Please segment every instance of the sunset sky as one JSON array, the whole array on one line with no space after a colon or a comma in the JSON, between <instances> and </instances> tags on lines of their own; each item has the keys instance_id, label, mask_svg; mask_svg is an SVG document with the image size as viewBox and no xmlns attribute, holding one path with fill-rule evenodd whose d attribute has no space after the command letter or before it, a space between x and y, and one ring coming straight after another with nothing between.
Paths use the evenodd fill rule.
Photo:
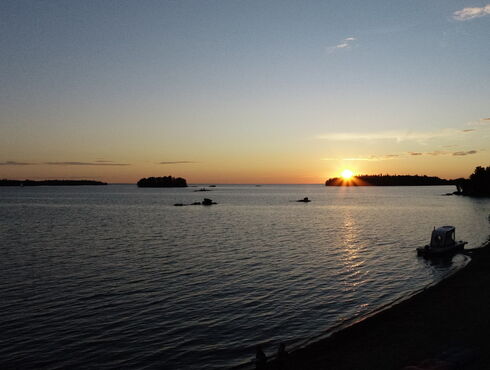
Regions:
<instances>
[{"instance_id":1,"label":"sunset sky","mask_svg":"<svg viewBox=\"0 0 490 370\"><path fill-rule=\"evenodd\" d=\"M448 178L467 177L477 165L490 166L490 4L488 0L334 1L171 0L165 1L45 1L2 0L0 6L0 177L13 179L84 178L116 182L135 182L142 177L171 175L184 177L191 183L320 183L348 168L359 174L423 174Z\"/></svg>"}]
</instances>

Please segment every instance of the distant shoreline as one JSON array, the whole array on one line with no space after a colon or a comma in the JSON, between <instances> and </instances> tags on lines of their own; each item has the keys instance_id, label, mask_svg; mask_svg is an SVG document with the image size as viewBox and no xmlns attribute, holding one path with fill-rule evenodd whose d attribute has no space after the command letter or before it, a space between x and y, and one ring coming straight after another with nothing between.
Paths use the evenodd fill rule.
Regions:
<instances>
[{"instance_id":1,"label":"distant shoreline","mask_svg":"<svg viewBox=\"0 0 490 370\"><path fill-rule=\"evenodd\" d=\"M61 182L77 182L84 181L93 182L93 184L82 184L78 183L73 185L123 185L136 186L136 183L107 182L88 180L79 180L81 181L73 180L7 180L8 182L14 181L18 183L23 183L27 181L36 183L36 185L28 185L24 184L24 186L59 186L64 185L68 186L73 184L49 184L47 183L56 181ZM226 186L255 186L259 187L266 186L319 186L326 187L323 183L263 183L240 184L242 183L215 183L215 187ZM453 184L438 184L436 185L393 185L389 187L425 187L429 186L433 187L438 186L450 186ZM189 183L187 187L208 187L209 183ZM0 187L5 186L5 187L12 186L22 186L20 185L7 185L1 182L6 181L4 180L0 180ZM376 185L363 185L365 186L376 187ZM329 186L333 188L337 186ZM355 185L350 187L356 187Z\"/></svg>"},{"instance_id":2,"label":"distant shoreline","mask_svg":"<svg viewBox=\"0 0 490 370\"><path fill-rule=\"evenodd\" d=\"M433 176L405 175L360 175L349 178L339 178L337 177L328 179L325 183L325 186L427 186L450 185L456 185L456 180L448 180Z\"/></svg>"},{"instance_id":3,"label":"distant shoreline","mask_svg":"<svg viewBox=\"0 0 490 370\"><path fill-rule=\"evenodd\" d=\"M107 183L99 181L89 180L41 180L37 181L33 180L12 180L2 179L0 182L0 186L11 187L37 186L81 186L108 185Z\"/></svg>"}]
</instances>

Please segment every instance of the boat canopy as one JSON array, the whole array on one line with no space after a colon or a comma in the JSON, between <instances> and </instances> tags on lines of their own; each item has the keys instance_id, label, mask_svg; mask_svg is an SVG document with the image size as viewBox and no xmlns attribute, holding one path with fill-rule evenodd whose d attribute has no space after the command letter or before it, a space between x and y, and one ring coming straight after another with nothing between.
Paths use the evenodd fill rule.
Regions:
<instances>
[{"instance_id":1,"label":"boat canopy","mask_svg":"<svg viewBox=\"0 0 490 370\"><path fill-rule=\"evenodd\" d=\"M454 245L455 241L455 226L441 226L443 227L436 228L432 231L431 242L431 247L436 247L441 248L450 246Z\"/></svg>"}]
</instances>

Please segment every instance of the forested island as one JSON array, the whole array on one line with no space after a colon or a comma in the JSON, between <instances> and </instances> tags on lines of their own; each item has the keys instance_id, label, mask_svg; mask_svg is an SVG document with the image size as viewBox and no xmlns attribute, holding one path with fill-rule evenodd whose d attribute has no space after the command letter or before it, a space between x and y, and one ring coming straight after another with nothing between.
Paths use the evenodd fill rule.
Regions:
<instances>
[{"instance_id":1,"label":"forested island","mask_svg":"<svg viewBox=\"0 0 490 370\"><path fill-rule=\"evenodd\" d=\"M38 181L32 180L16 180L0 179L0 186L69 186L92 185L107 185L107 183L98 181L90 180L42 180Z\"/></svg>"},{"instance_id":2,"label":"forested island","mask_svg":"<svg viewBox=\"0 0 490 370\"><path fill-rule=\"evenodd\" d=\"M455 184L454 180L447 180L436 177L413 175L360 175L347 180L342 178L337 177L328 179L325 183L325 186L420 186L443 185L453 185Z\"/></svg>"},{"instance_id":3,"label":"forested island","mask_svg":"<svg viewBox=\"0 0 490 370\"><path fill-rule=\"evenodd\" d=\"M457 190L454 194L460 195L479 196L490 196L490 167L486 167L478 166L470 177L469 179L459 179L455 180L456 184Z\"/></svg>"},{"instance_id":4,"label":"forested island","mask_svg":"<svg viewBox=\"0 0 490 370\"><path fill-rule=\"evenodd\" d=\"M143 178L138 181L137 184L138 187L187 187L186 179L178 177L179 178L175 178L171 176L166 176L162 177L155 177Z\"/></svg>"}]
</instances>

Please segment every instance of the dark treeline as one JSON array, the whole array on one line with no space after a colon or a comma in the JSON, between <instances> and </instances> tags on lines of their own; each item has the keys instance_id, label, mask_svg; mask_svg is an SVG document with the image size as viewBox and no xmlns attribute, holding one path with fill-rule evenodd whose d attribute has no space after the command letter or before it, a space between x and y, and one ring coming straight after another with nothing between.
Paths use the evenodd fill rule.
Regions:
<instances>
[{"instance_id":1,"label":"dark treeline","mask_svg":"<svg viewBox=\"0 0 490 370\"><path fill-rule=\"evenodd\" d=\"M30 180L16 180L0 179L0 186L67 186L90 185L107 185L107 183L98 181L88 180L42 180L38 181Z\"/></svg>"},{"instance_id":2,"label":"dark treeline","mask_svg":"<svg viewBox=\"0 0 490 370\"><path fill-rule=\"evenodd\" d=\"M330 178L325 182L325 186L417 186L440 185L452 185L456 183L452 180L447 180L436 177L413 175L383 175L362 175L353 177L351 180L345 180L341 178Z\"/></svg>"},{"instance_id":3,"label":"dark treeline","mask_svg":"<svg viewBox=\"0 0 490 370\"><path fill-rule=\"evenodd\" d=\"M454 194L477 196L490 196L490 167L477 166L474 172L469 179L459 179L455 180L455 184L457 188L457 192Z\"/></svg>"},{"instance_id":4,"label":"dark treeline","mask_svg":"<svg viewBox=\"0 0 490 370\"><path fill-rule=\"evenodd\" d=\"M155 177L143 178L138 181L137 184L138 187L187 187L187 181L183 178L175 178L171 176L165 176L163 177Z\"/></svg>"}]
</instances>

